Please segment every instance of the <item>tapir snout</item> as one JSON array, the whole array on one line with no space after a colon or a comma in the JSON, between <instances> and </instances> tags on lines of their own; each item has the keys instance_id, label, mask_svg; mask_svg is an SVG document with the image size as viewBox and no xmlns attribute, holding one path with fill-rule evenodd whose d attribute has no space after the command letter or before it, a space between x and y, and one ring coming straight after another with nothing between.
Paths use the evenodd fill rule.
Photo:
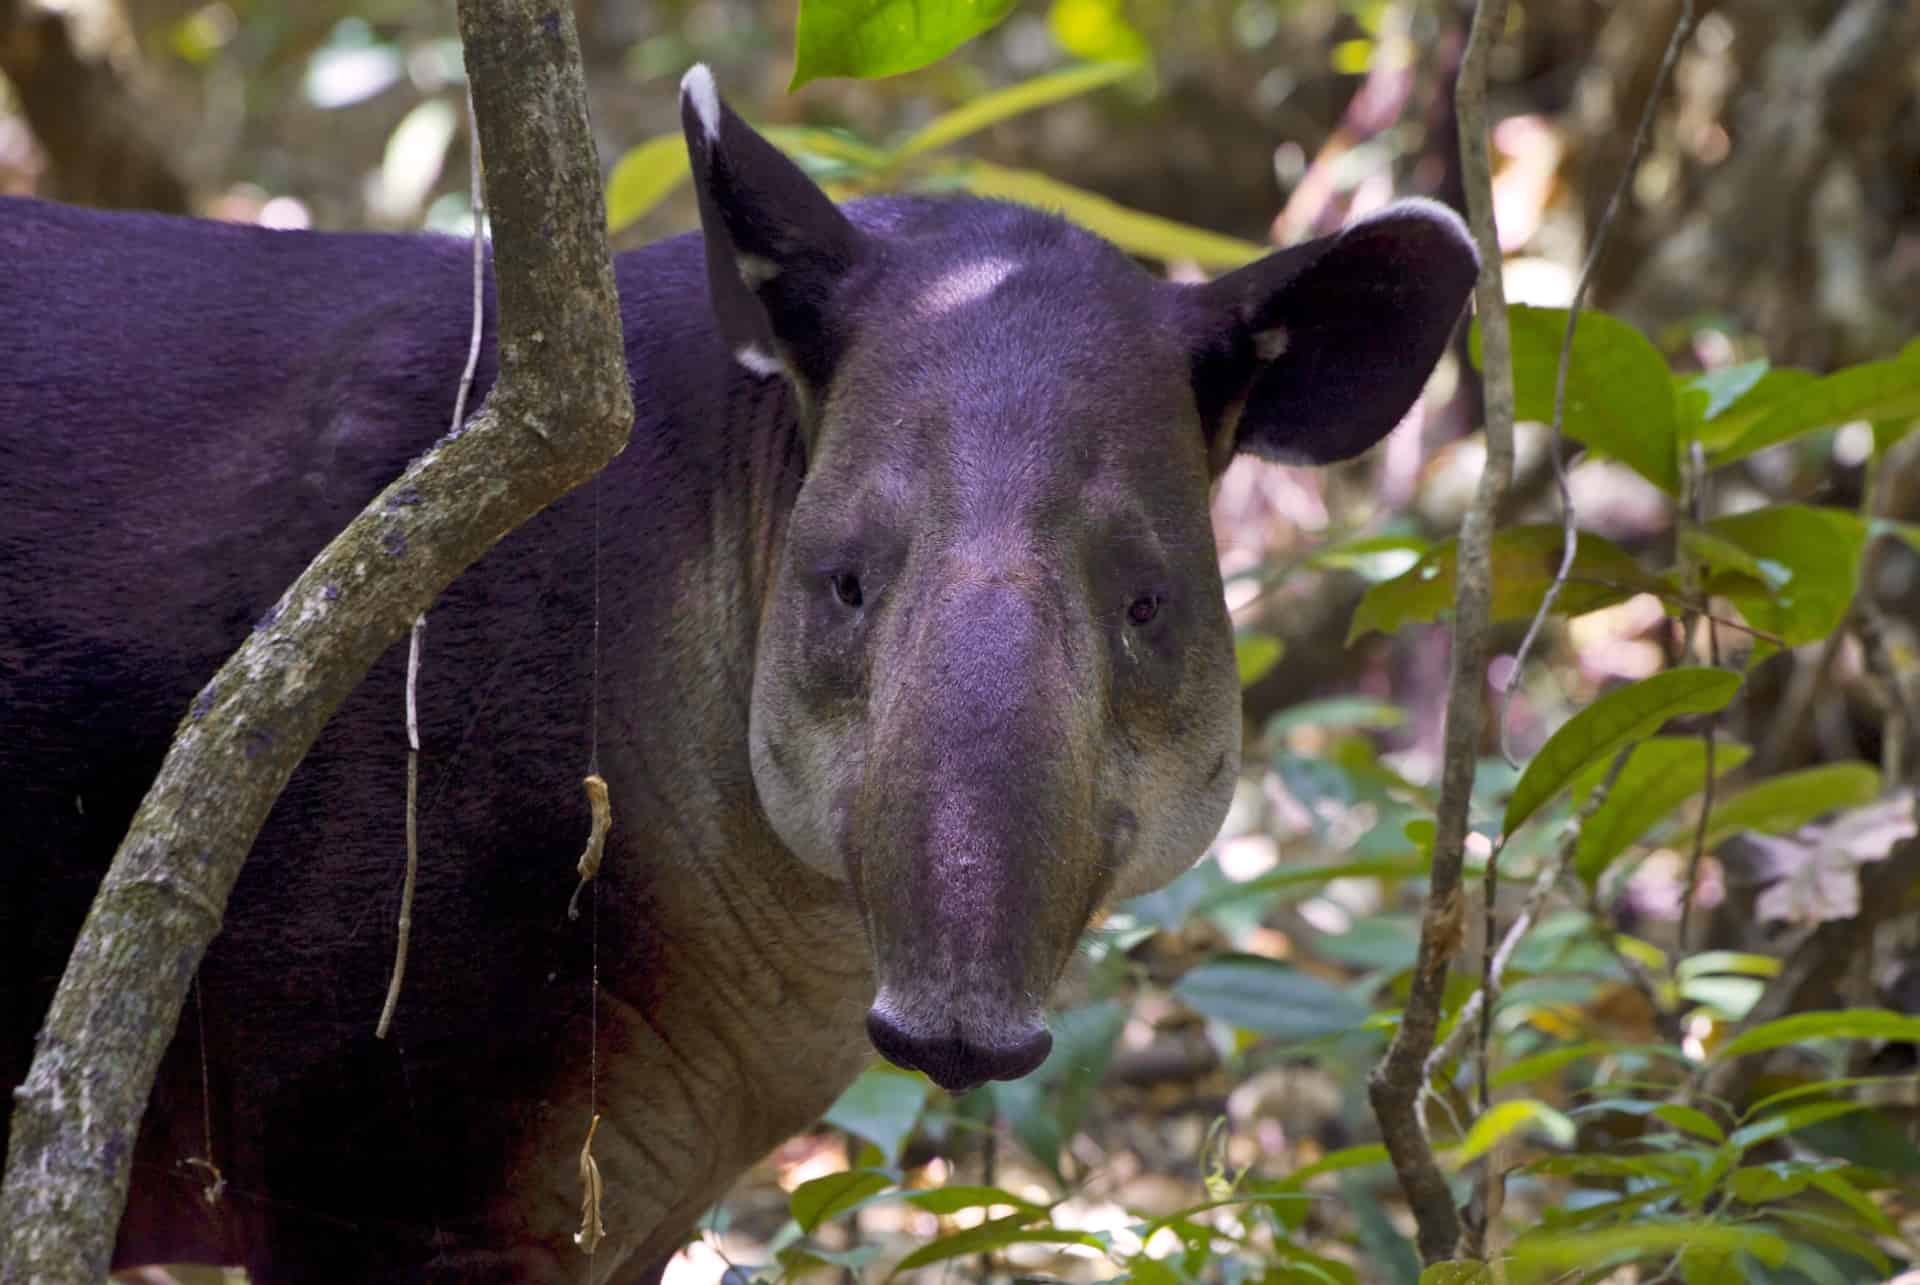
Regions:
<instances>
[{"instance_id":1,"label":"tapir snout","mask_svg":"<svg viewBox=\"0 0 1920 1285\"><path fill-rule=\"evenodd\" d=\"M866 1027L880 1052L954 1090L1029 1073L1051 1046L1042 1005L1100 889L1102 861L1091 820L1096 693L1104 679L1094 666L1075 666L1073 653L1087 650L1073 635L1044 568L1006 574L946 568L919 584L904 585L877 646L871 743L884 749L870 758L849 841L849 871L873 944L878 986Z\"/></svg>"}]
</instances>

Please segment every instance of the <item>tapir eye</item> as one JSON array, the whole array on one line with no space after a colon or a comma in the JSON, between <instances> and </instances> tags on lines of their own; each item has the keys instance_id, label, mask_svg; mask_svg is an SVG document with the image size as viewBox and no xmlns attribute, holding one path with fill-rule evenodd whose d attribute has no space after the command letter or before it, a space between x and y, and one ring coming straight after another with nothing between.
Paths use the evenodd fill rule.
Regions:
<instances>
[{"instance_id":1,"label":"tapir eye","mask_svg":"<svg viewBox=\"0 0 1920 1285\"><path fill-rule=\"evenodd\" d=\"M863 593L859 576L849 572L842 572L832 575L831 582L833 592L837 600L846 607L857 608L863 604Z\"/></svg>"},{"instance_id":2,"label":"tapir eye","mask_svg":"<svg viewBox=\"0 0 1920 1285\"><path fill-rule=\"evenodd\" d=\"M1127 610L1128 622L1136 626L1144 626L1153 621L1159 612L1162 602L1161 595L1149 593L1135 598L1130 604Z\"/></svg>"}]
</instances>

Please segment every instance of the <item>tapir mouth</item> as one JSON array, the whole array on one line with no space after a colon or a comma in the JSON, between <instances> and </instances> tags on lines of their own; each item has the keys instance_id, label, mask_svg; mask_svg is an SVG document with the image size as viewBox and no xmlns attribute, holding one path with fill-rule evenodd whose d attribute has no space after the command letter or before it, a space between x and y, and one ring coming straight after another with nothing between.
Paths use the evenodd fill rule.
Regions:
<instances>
[{"instance_id":1,"label":"tapir mouth","mask_svg":"<svg viewBox=\"0 0 1920 1285\"><path fill-rule=\"evenodd\" d=\"M868 1013L866 1025L872 1045L889 1061L904 1068L921 1071L942 1088L955 1093L968 1091L990 1080L1014 1080L1037 1069L1050 1053L1052 1038L1038 1011L989 1018L979 1012L962 1012L941 1005L929 1008L903 1003L884 989Z\"/></svg>"}]
</instances>

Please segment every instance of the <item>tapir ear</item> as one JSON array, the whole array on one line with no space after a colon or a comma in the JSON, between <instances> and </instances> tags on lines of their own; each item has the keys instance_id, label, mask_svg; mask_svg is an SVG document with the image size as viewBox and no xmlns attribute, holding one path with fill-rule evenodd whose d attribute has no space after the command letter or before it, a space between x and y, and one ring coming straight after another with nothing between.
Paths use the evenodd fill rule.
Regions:
<instances>
[{"instance_id":1,"label":"tapir ear","mask_svg":"<svg viewBox=\"0 0 1920 1285\"><path fill-rule=\"evenodd\" d=\"M1375 443L1405 417L1447 344L1477 275L1478 255L1460 217L1439 203L1415 198L1395 204L1331 236L1290 247L1205 285L1183 289L1195 392L1217 469L1239 450L1287 463L1323 464L1355 456Z\"/></svg>"},{"instance_id":2,"label":"tapir ear","mask_svg":"<svg viewBox=\"0 0 1920 1285\"><path fill-rule=\"evenodd\" d=\"M719 97L707 66L694 65L681 80L681 113L705 240L711 302L723 337L737 360L758 377L789 376L807 392L823 388L839 355L840 330L833 309L835 295L861 255L863 238L820 189L788 158L747 125Z\"/></svg>"}]
</instances>

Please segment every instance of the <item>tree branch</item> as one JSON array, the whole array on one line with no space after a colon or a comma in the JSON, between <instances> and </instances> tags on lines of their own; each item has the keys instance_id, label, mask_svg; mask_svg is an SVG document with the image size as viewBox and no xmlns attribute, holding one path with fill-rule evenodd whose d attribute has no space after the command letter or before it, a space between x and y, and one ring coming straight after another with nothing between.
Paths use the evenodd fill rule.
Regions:
<instances>
[{"instance_id":1,"label":"tree branch","mask_svg":"<svg viewBox=\"0 0 1920 1285\"><path fill-rule=\"evenodd\" d=\"M1369 1079L1369 1095L1397 1176L1416 1219L1418 1249L1427 1264L1453 1257L1460 1244L1461 1222L1446 1181L1436 1161L1418 1109L1426 1060L1434 1045L1450 962L1463 943L1464 907L1461 878L1471 792L1485 714L1493 517L1512 478L1514 393L1500 249L1493 221L1486 103L1487 61L1505 22L1506 0L1479 0L1455 89L1468 217L1481 259L1475 302L1483 337L1487 460L1459 539L1455 623L1440 797L1428 895L1408 1001L1392 1043Z\"/></svg>"},{"instance_id":2,"label":"tree branch","mask_svg":"<svg viewBox=\"0 0 1920 1285\"><path fill-rule=\"evenodd\" d=\"M462 0L458 12L487 168L487 191L497 246L500 379L476 419L420 457L320 554L195 700L100 889L55 997L16 1107L0 1211L0 1279L12 1285L95 1285L108 1270L141 1114L190 985L248 851L275 799L336 708L450 582L510 530L598 472L625 444L632 412L601 192L571 9L537 0ZM460 373L454 353L447 374L450 392Z\"/></svg>"}]
</instances>

